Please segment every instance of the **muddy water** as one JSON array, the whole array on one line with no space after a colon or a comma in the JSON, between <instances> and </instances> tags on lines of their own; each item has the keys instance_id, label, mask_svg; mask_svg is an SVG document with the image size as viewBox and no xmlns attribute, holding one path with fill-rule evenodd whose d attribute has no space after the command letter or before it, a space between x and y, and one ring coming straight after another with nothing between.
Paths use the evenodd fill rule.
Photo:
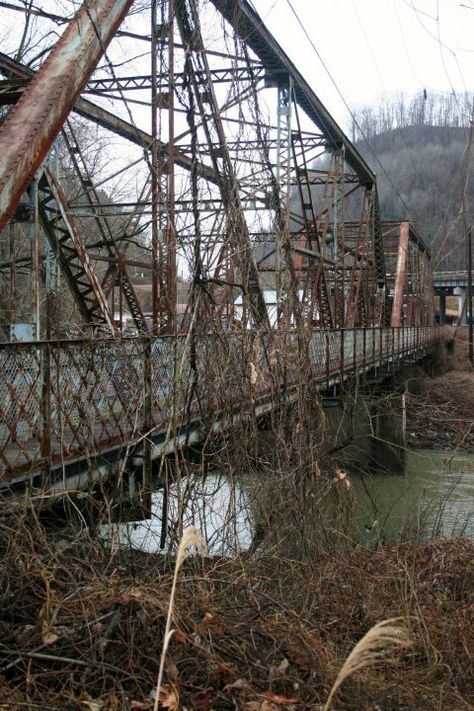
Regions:
<instances>
[{"instance_id":1,"label":"muddy water","mask_svg":"<svg viewBox=\"0 0 474 711\"><path fill-rule=\"evenodd\" d=\"M426 540L434 536L449 537L463 534L474 540L474 455L453 456L452 451L408 451L406 476L355 474L350 476L355 502L354 522L355 536L369 547L402 539ZM225 476L215 473L203 481L196 479L192 484L185 480L170 491L169 524L183 517L183 525L196 525L203 533L213 554L234 555L249 547L252 537L252 523L245 487L231 484ZM151 520L119 524L103 528L103 535L119 545L127 545L149 552L160 551L160 541L163 499L161 491L153 494L153 514Z\"/></svg>"},{"instance_id":2,"label":"muddy water","mask_svg":"<svg viewBox=\"0 0 474 711\"><path fill-rule=\"evenodd\" d=\"M363 541L370 545L380 539L388 542L408 538L418 538L422 540L437 536L446 537L464 535L474 540L474 455L461 454L455 455L448 451L419 450L407 452L407 470L405 476L376 475L378 476L363 475L351 477L356 500L355 521Z\"/></svg>"}]
</instances>

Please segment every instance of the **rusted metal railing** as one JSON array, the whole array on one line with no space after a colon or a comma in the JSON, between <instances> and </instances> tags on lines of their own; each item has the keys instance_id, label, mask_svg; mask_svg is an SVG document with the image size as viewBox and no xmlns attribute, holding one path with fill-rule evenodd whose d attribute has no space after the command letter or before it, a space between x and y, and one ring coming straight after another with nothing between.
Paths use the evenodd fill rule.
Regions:
<instances>
[{"instance_id":1,"label":"rusted metal railing","mask_svg":"<svg viewBox=\"0 0 474 711\"><path fill-rule=\"evenodd\" d=\"M137 441L147 432L164 430L171 417L182 422L205 411L211 416L219 407L220 397L226 397L236 409L249 396L245 384L251 382L256 403L275 392L275 383L270 376L272 361L283 354L280 389L290 388L299 382L298 360L291 357L296 348L296 334L290 333L252 335L247 332L230 333L223 338L202 337L192 348L187 337L136 338L117 340L85 340L0 344L0 481L7 482L19 475L56 466L81 458L91 457L105 449ZM354 329L314 331L309 340L308 360L312 376L323 389L367 372L396 365L408 357L419 357L438 337L439 329L427 327L408 328ZM252 367L249 362L249 343L251 344Z\"/></svg>"}]
</instances>

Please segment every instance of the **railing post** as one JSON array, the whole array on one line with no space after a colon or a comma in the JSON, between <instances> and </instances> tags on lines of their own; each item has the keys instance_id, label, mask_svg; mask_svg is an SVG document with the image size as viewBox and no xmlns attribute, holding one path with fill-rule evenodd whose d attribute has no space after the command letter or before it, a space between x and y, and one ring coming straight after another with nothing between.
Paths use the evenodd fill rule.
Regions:
<instances>
[{"instance_id":1,"label":"railing post","mask_svg":"<svg viewBox=\"0 0 474 711\"><path fill-rule=\"evenodd\" d=\"M376 367L375 352L375 325L374 325L371 330L372 330L372 363L374 370L374 372Z\"/></svg>"},{"instance_id":2,"label":"railing post","mask_svg":"<svg viewBox=\"0 0 474 711\"><path fill-rule=\"evenodd\" d=\"M340 329L340 366L341 378L342 380L344 369L345 355L344 350L345 352L345 331L344 329Z\"/></svg>"},{"instance_id":3,"label":"railing post","mask_svg":"<svg viewBox=\"0 0 474 711\"><path fill-rule=\"evenodd\" d=\"M366 374L367 363L366 356L366 336L367 330L364 326L363 331L363 364L364 380L365 382Z\"/></svg>"},{"instance_id":4,"label":"railing post","mask_svg":"<svg viewBox=\"0 0 474 711\"><path fill-rule=\"evenodd\" d=\"M352 329L353 337L353 348L352 363L353 371L357 372L357 349L356 345L357 337L357 330L355 327Z\"/></svg>"},{"instance_id":5,"label":"railing post","mask_svg":"<svg viewBox=\"0 0 474 711\"><path fill-rule=\"evenodd\" d=\"M42 387L42 396L40 408L41 416L41 457L44 463L44 468L49 475L51 464L51 345L49 342L42 345L41 349Z\"/></svg>"},{"instance_id":6,"label":"railing post","mask_svg":"<svg viewBox=\"0 0 474 711\"><path fill-rule=\"evenodd\" d=\"M144 437L143 452L143 471L142 494L141 502L143 514L145 518L151 516L152 471L152 444L150 434L153 425L152 406L153 399L152 386L152 339L148 337L143 338L144 347L143 352L144 362L143 366L144 378L144 386L143 433Z\"/></svg>"},{"instance_id":7,"label":"railing post","mask_svg":"<svg viewBox=\"0 0 474 711\"><path fill-rule=\"evenodd\" d=\"M392 365L392 370L394 370L394 361L395 349L395 345L394 341L395 337L394 327L391 327L391 336L392 346L391 351L392 351L391 355L392 355L391 359Z\"/></svg>"},{"instance_id":8,"label":"railing post","mask_svg":"<svg viewBox=\"0 0 474 711\"><path fill-rule=\"evenodd\" d=\"M330 365L330 352L329 335L329 331L326 330L324 331L326 343L326 378L327 384L326 382L327 389L329 389L329 385Z\"/></svg>"},{"instance_id":9,"label":"railing post","mask_svg":"<svg viewBox=\"0 0 474 711\"><path fill-rule=\"evenodd\" d=\"M341 397L343 396L344 388L344 360L345 352L344 354L345 346L345 331L342 327L339 332L340 334L340 387Z\"/></svg>"}]
</instances>

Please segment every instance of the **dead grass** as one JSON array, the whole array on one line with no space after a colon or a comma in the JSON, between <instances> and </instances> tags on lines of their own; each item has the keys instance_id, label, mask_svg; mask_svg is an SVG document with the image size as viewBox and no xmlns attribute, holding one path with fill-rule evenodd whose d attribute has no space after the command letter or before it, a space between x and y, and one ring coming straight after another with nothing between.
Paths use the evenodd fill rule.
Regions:
<instances>
[{"instance_id":1,"label":"dead grass","mask_svg":"<svg viewBox=\"0 0 474 711\"><path fill-rule=\"evenodd\" d=\"M467 329L454 330L446 327L446 342L435 365L435 375L429 378L426 374L410 383L410 391L408 401L408 428L412 435L410 441L412 445L439 448L450 448L474 451L474 373L468 361L468 352Z\"/></svg>"},{"instance_id":2,"label":"dead grass","mask_svg":"<svg viewBox=\"0 0 474 711\"><path fill-rule=\"evenodd\" d=\"M322 555L317 565L291 561L275 553L252 559L191 559L183 562L177 586L173 614L174 633L170 640L160 691L160 709L239 709L269 711L273 709L320 709L352 648L373 625L388 617L403 617L414 643L394 667L383 662L362 670L344 682L330 708L351 710L468 709L474 700L474 546L462 538L419 546L407 545L371 551L356 547L338 556ZM64 558L53 539L24 519L14 529L0 527L1 573L0 709L83 709L109 711L116 709L152 709L154 693L172 587L174 561L158 556L120 554L114 556L92 543L73 544Z\"/></svg>"}]
</instances>

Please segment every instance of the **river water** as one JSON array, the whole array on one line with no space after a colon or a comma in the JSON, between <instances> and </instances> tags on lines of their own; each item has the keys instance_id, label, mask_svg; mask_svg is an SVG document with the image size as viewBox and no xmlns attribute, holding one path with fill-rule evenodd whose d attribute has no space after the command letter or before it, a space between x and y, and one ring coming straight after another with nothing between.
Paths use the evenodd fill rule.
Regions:
<instances>
[{"instance_id":1,"label":"river water","mask_svg":"<svg viewBox=\"0 0 474 711\"><path fill-rule=\"evenodd\" d=\"M349 474L355 502L354 520L356 535L359 541L370 547L403 539L416 540L463 535L474 541L474 455L458 455L445 451L418 450L407 452L407 470L405 476L357 474ZM193 524L201 530L212 553L220 555L234 555L249 547L252 537L252 521L244 485L231 484L225 476L216 473L208 476L203 482L197 477L192 483L192 492L185 488L191 485L189 480L184 480L179 486L173 486L170 492L169 522L177 521L182 517L184 527ZM161 522L163 502L162 492L153 493L151 520L116 524L102 528L103 536L119 545L126 545L149 552L160 551Z\"/></svg>"},{"instance_id":2,"label":"river water","mask_svg":"<svg viewBox=\"0 0 474 711\"><path fill-rule=\"evenodd\" d=\"M450 451L417 450L407 452L407 467L405 476L395 476L384 474L375 476L362 474L353 478L356 503L355 515L357 526L363 541L369 543L378 538L388 542L408 538L427 539L433 537L449 537L464 535L474 541L474 455L464 454L454 454Z\"/></svg>"}]
</instances>

